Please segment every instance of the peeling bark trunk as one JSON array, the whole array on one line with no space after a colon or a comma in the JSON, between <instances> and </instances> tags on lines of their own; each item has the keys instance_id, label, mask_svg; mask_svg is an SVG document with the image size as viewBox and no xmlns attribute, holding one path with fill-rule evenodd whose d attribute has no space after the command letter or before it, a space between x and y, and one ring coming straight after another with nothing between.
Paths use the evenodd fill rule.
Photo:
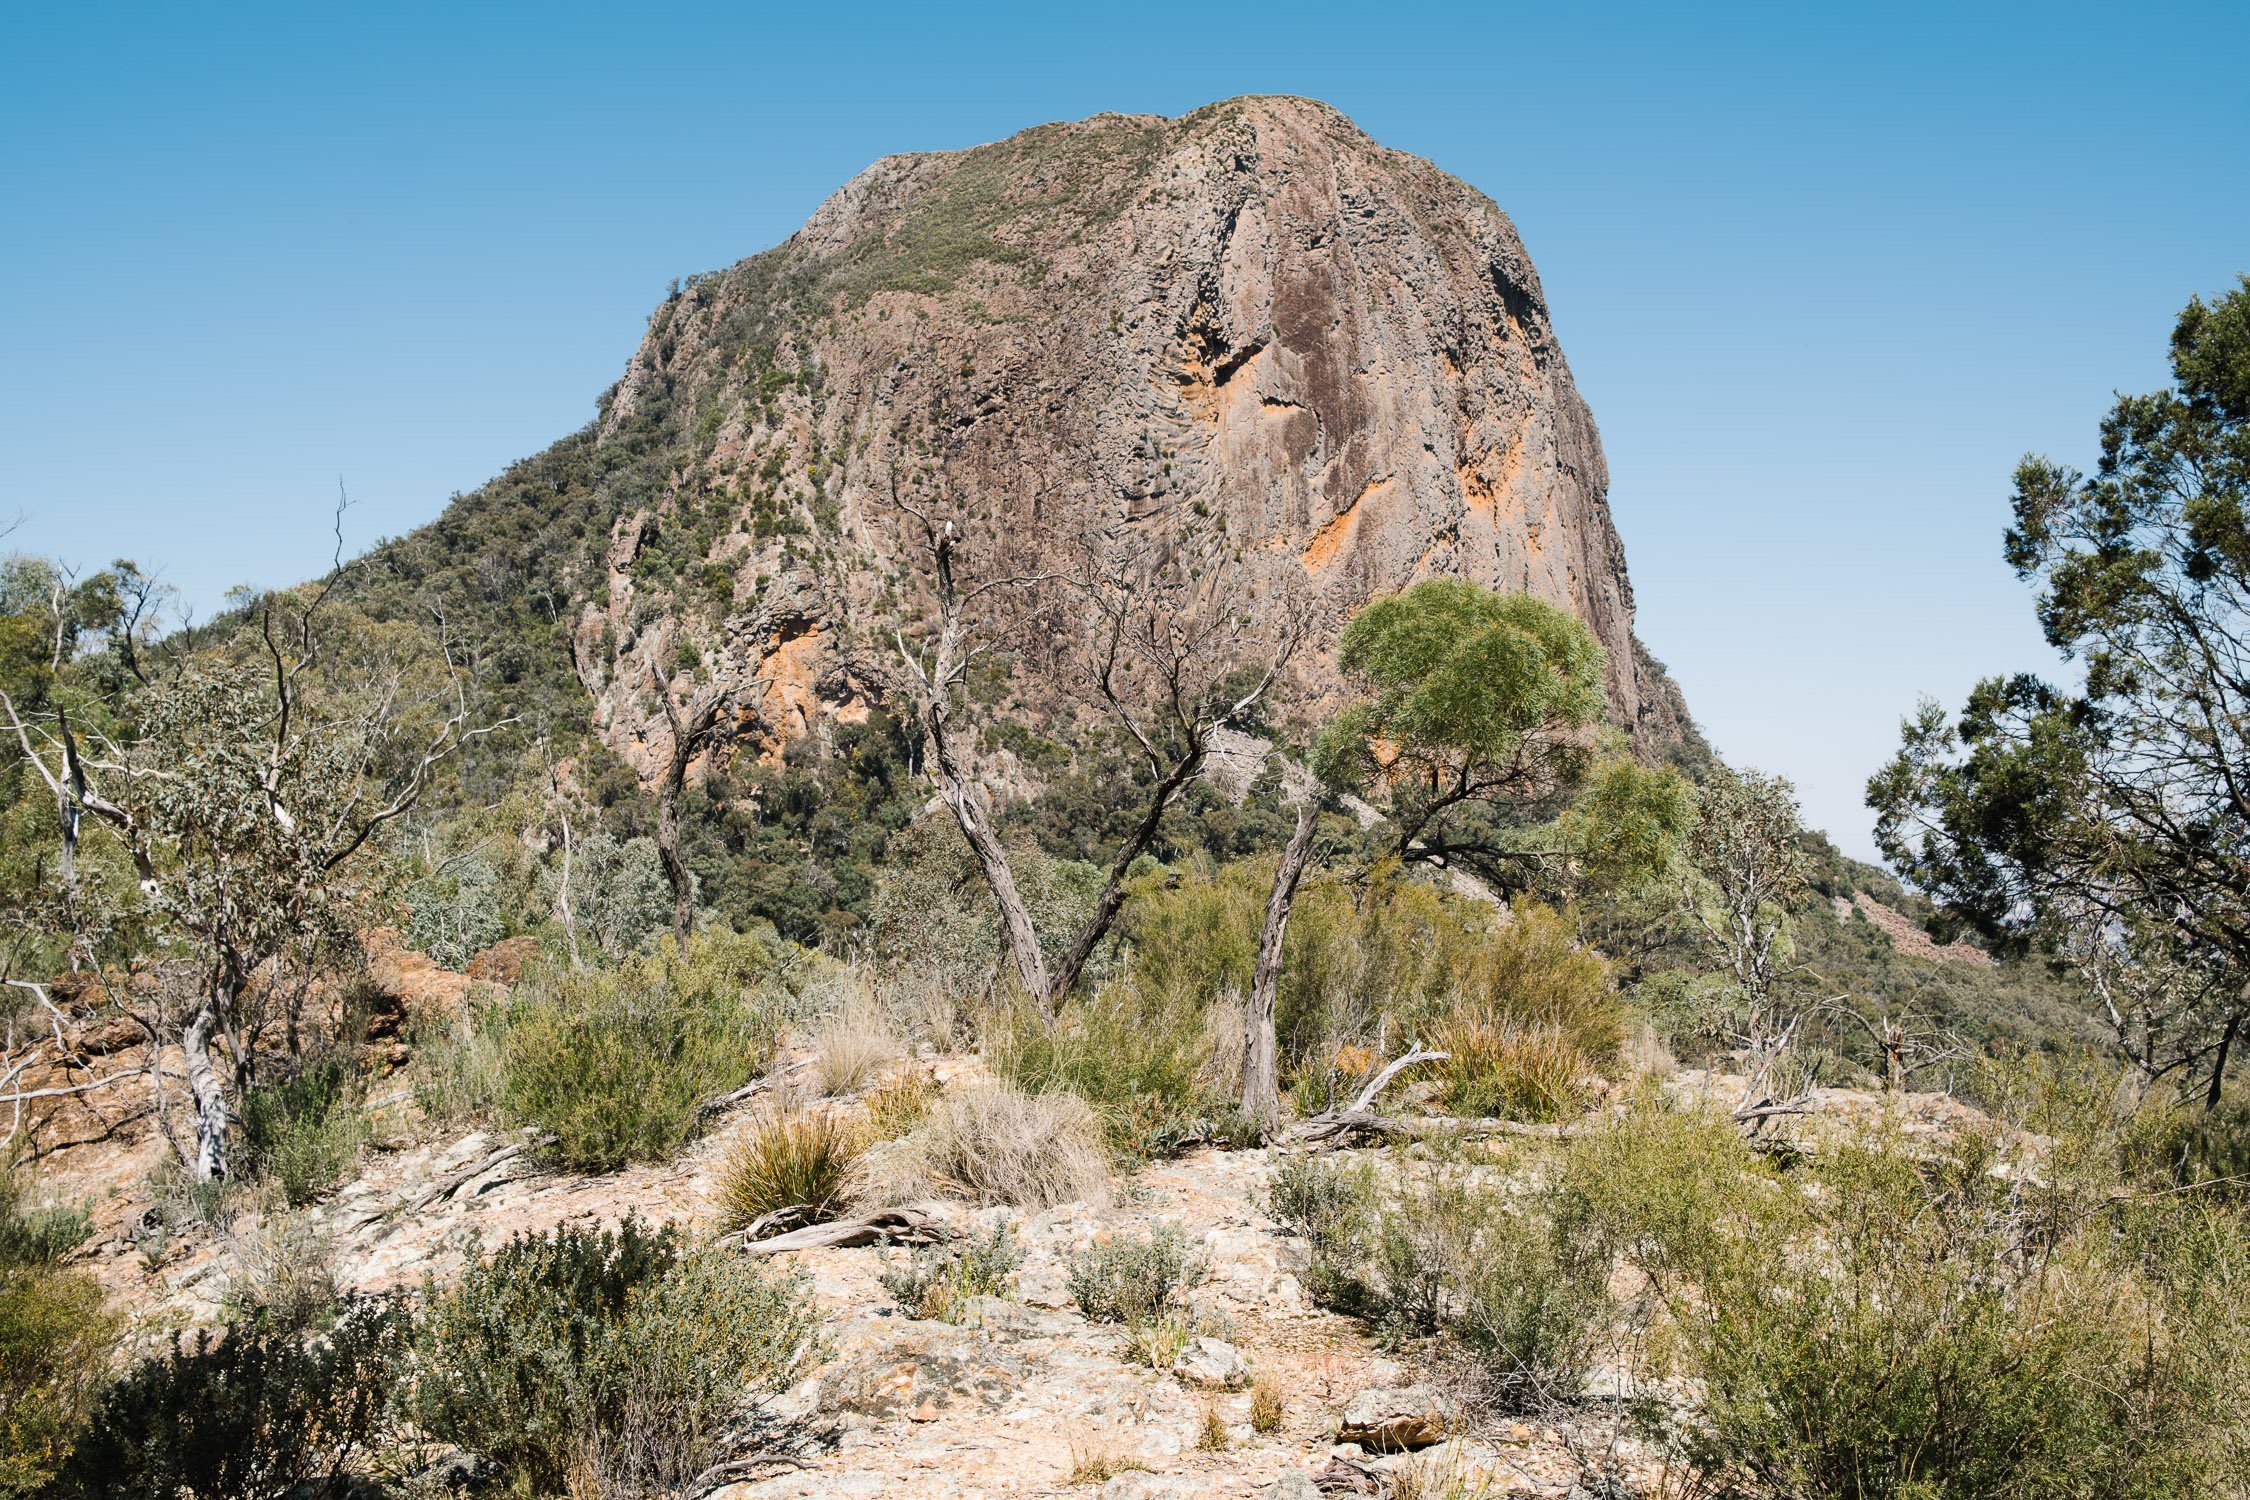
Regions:
<instances>
[{"instance_id":1,"label":"peeling bark trunk","mask_svg":"<svg viewBox=\"0 0 2250 1500\"><path fill-rule=\"evenodd\" d=\"M668 780L659 798L656 837L659 856L673 899L673 935L676 947L684 953L692 932L694 913L694 883L680 850L681 822L679 807L680 788Z\"/></svg>"},{"instance_id":2,"label":"peeling bark trunk","mask_svg":"<svg viewBox=\"0 0 2250 1500\"><path fill-rule=\"evenodd\" d=\"M208 1042L217 1020L216 1010L207 1003L184 1031L181 1039L186 1075L194 1105L197 1149L194 1172L196 1182L223 1180L228 1176L225 1146L228 1113L224 1093L212 1063Z\"/></svg>"},{"instance_id":3,"label":"peeling bark trunk","mask_svg":"<svg viewBox=\"0 0 2250 1500\"><path fill-rule=\"evenodd\" d=\"M1310 856L1318 815L1318 803L1309 797L1300 810L1297 825L1278 865L1266 910L1250 994L1245 1009L1245 1044L1241 1106L1243 1113L1254 1120L1270 1120L1278 1111L1278 1041L1276 1029L1276 998L1285 930L1301 878Z\"/></svg>"},{"instance_id":4,"label":"peeling bark trunk","mask_svg":"<svg viewBox=\"0 0 2250 1500\"><path fill-rule=\"evenodd\" d=\"M933 742L941 746L936 758L946 799L983 874L1002 918L1009 949L1026 992L1047 1012L1053 1009L1054 993L1032 919L1012 875L1005 851L985 814L975 788L966 783L951 763L950 748L933 733Z\"/></svg>"},{"instance_id":5,"label":"peeling bark trunk","mask_svg":"<svg viewBox=\"0 0 2250 1500\"><path fill-rule=\"evenodd\" d=\"M685 952L692 933L694 914L694 882L681 851L681 827L680 802L684 794L686 771L698 747L716 724L719 704L717 697L694 708L684 720L674 702L668 685L651 666L651 677L671 738L665 771L658 787L657 843L660 861L673 897L673 934L677 950Z\"/></svg>"}]
</instances>

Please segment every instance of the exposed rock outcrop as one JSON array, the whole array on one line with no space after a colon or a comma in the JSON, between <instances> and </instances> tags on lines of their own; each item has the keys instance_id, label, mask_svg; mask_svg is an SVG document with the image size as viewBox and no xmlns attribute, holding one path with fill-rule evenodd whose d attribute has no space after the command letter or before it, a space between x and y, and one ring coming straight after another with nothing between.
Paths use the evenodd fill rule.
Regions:
<instances>
[{"instance_id":1,"label":"exposed rock outcrop","mask_svg":"<svg viewBox=\"0 0 2250 1500\"><path fill-rule=\"evenodd\" d=\"M1309 598L1320 647L1365 599L1431 575L1457 575L1542 596L1580 614L1607 645L1613 715L1647 749L1690 733L1676 692L1632 640L1632 601L1599 439L1557 342L1535 271L1510 221L1488 198L1423 160L1381 147L1330 107L1302 99L1251 96L1172 118L1110 115L1038 127L972 150L886 157L855 177L782 246L686 285L659 309L593 435L613 447L669 432L668 477L620 504L600 579L584 581L574 629L577 660L608 742L647 772L669 752L654 685L722 700L721 726L768 749L863 718L889 689L891 625L914 614L913 536L895 501L901 492L941 496L967 516L968 555L992 567L1059 568L1090 535L1225 555L1251 608L1288 590Z\"/></svg>"}]
</instances>

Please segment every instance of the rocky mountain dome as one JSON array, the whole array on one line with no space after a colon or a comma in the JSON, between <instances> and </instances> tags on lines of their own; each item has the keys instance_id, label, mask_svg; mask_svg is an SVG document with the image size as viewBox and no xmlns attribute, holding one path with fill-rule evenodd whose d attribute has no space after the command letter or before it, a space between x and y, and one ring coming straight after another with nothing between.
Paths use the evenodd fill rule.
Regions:
<instances>
[{"instance_id":1,"label":"rocky mountain dome","mask_svg":"<svg viewBox=\"0 0 2250 1500\"><path fill-rule=\"evenodd\" d=\"M1557 342L1535 271L1509 219L1484 195L1422 160L1378 145L1335 110L1305 99L1249 96L1173 118L1113 115L1042 126L973 150L885 157L848 182L781 246L683 285L666 301L584 442L643 455L611 482L604 576L578 580L573 655L605 740L646 773L667 738L653 684L721 699L724 725L768 752L881 704L896 666L890 627L916 608L916 535L898 508L901 483L964 507L970 552L1054 564L1086 536L1220 534L1253 599L1288 589L1309 601L1320 647L1367 598L1436 574L1528 591L1577 612L1608 647L1612 715L1647 750L1691 733L1676 691L1633 639L1633 602L1597 432Z\"/></svg>"}]
</instances>

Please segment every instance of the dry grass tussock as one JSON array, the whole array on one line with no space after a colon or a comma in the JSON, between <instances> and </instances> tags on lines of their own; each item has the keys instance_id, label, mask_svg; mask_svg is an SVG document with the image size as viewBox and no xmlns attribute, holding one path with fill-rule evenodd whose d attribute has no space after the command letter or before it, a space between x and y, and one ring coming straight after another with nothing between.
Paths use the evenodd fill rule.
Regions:
<instances>
[{"instance_id":1,"label":"dry grass tussock","mask_svg":"<svg viewBox=\"0 0 2250 1500\"><path fill-rule=\"evenodd\" d=\"M855 1196L869 1203L902 1202L930 1196L952 1197L981 1205L1009 1204L1035 1210L1076 1201L1098 1206L1108 1201L1109 1171L1100 1121L1085 1100L1064 1093L1032 1093L996 1080L946 1094L931 1104L923 1124L909 1135L874 1150L863 1160Z\"/></svg>"},{"instance_id":2,"label":"dry grass tussock","mask_svg":"<svg viewBox=\"0 0 2250 1500\"><path fill-rule=\"evenodd\" d=\"M862 1148L859 1126L833 1113L818 1110L776 1111L761 1114L746 1125L730 1145L720 1165L716 1191L722 1232L743 1228L764 1215L787 1207L803 1207L810 1222L832 1218L846 1202L847 1188Z\"/></svg>"},{"instance_id":3,"label":"dry grass tussock","mask_svg":"<svg viewBox=\"0 0 2250 1500\"><path fill-rule=\"evenodd\" d=\"M885 1011L872 995L863 990L850 994L814 1028L810 1041L814 1079L822 1096L838 1097L857 1093L875 1079L882 1070L905 1055L903 1047Z\"/></svg>"}]
</instances>

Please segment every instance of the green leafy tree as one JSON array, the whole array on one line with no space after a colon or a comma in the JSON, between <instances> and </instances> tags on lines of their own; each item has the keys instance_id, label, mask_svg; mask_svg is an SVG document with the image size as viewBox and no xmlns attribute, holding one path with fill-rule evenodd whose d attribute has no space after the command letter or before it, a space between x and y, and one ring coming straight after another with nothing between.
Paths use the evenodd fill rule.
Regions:
<instances>
[{"instance_id":1,"label":"green leafy tree","mask_svg":"<svg viewBox=\"0 0 2250 1500\"><path fill-rule=\"evenodd\" d=\"M1941 902L1949 916L2000 940L2061 950L2107 981L2120 1036L2146 1076L2199 1081L2215 1102L2250 1016L2250 278L2211 305L2193 299L2179 317L2171 342L2172 385L2151 394L2121 397L2101 426L2101 459L2091 477L2037 456L2018 466L2006 558L2037 591L2037 613L2047 640L2084 669L2077 689L2025 675L1983 680L1953 722L1932 702L1905 725L1902 751L1868 785L1880 846L1897 867ZM2119 981L2139 994L2117 1003Z\"/></svg>"},{"instance_id":2,"label":"green leafy tree","mask_svg":"<svg viewBox=\"0 0 2250 1500\"><path fill-rule=\"evenodd\" d=\"M1589 628L1567 612L1527 595L1504 595L1460 579L1433 579L1369 604L1352 619L1340 637L1339 664L1365 691L1323 734L1316 759L1325 780L1368 797L1385 815L1386 852L1402 863L1466 868L1502 892L1521 891L1540 871L1621 883L1660 871L1692 817L1692 793L1677 771L1640 766L1604 728L1606 653Z\"/></svg>"},{"instance_id":3,"label":"green leafy tree","mask_svg":"<svg viewBox=\"0 0 2250 1500\"><path fill-rule=\"evenodd\" d=\"M477 723L464 671L421 639L330 618L341 565L318 585L250 600L231 633L197 651L183 648L135 688L87 682L27 704L0 689L0 724L54 809L46 837L60 903L53 911L80 960L109 971L103 987L157 1046L178 1046L193 1113L193 1170L200 1181L228 1176L227 1138L241 1091L255 1080L260 1050L278 1021L293 1051L308 981L368 919L377 888L376 835L419 803L438 768L466 744L510 722ZM91 839L131 871L131 882L102 886L80 868L81 846Z\"/></svg>"},{"instance_id":4,"label":"green leafy tree","mask_svg":"<svg viewBox=\"0 0 2250 1500\"><path fill-rule=\"evenodd\" d=\"M1605 651L1587 627L1568 613L1525 595L1503 595L1461 579L1435 579L1368 604L1345 626L1338 661L1365 694L1332 721L1315 747L1315 769L1324 787L1304 794L1295 830L1275 869L1246 1008L1242 1111L1252 1119L1269 1118L1279 1104L1275 1005L1286 927L1313 848L1320 798L1340 789L1368 796L1385 813L1384 854L1400 863L1466 868L1502 891L1520 891L1542 870L1595 882L1632 882L1663 869L1692 815L1692 794L1676 770L1642 767L1603 732Z\"/></svg>"}]
</instances>

